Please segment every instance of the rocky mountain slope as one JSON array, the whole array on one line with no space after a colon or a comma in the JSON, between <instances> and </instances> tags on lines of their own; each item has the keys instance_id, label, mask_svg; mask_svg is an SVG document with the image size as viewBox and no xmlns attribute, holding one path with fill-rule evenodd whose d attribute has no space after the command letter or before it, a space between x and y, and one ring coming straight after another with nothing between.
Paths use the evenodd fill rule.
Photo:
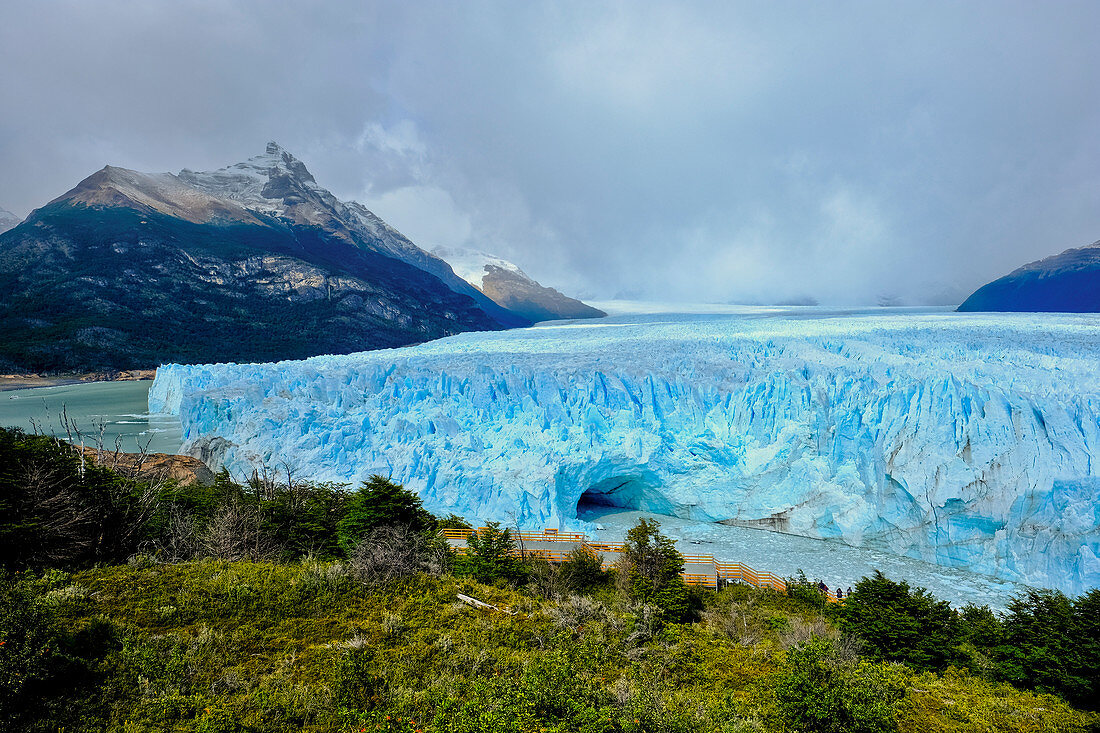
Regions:
<instances>
[{"instance_id":1,"label":"rocky mountain slope","mask_svg":"<svg viewBox=\"0 0 1100 733\"><path fill-rule=\"evenodd\" d=\"M959 311L1083 312L1100 312L1100 241L1084 247L1070 249L1059 254L1024 265L1011 273L978 289L959 306Z\"/></svg>"},{"instance_id":2,"label":"rocky mountain slope","mask_svg":"<svg viewBox=\"0 0 1100 733\"><path fill-rule=\"evenodd\" d=\"M29 216L25 222L0 236L0 370L85 370L142 368L168 362L270 361L402 345L464 331L526 325L527 319L506 311L360 205L341 202L317 183L302 163L272 142L263 155L217 171L148 174L107 166Z\"/></svg>"},{"instance_id":3,"label":"rocky mountain slope","mask_svg":"<svg viewBox=\"0 0 1100 733\"><path fill-rule=\"evenodd\" d=\"M6 232L18 225L22 221L19 217L6 209L0 208L0 233Z\"/></svg>"},{"instance_id":4,"label":"rocky mountain slope","mask_svg":"<svg viewBox=\"0 0 1100 733\"><path fill-rule=\"evenodd\" d=\"M514 264L496 256L472 250L445 248L435 248L432 252L450 265L457 274L473 285L499 305L534 322L547 320L603 317L605 313L580 301L566 296L554 289L543 286L530 277Z\"/></svg>"}]
</instances>

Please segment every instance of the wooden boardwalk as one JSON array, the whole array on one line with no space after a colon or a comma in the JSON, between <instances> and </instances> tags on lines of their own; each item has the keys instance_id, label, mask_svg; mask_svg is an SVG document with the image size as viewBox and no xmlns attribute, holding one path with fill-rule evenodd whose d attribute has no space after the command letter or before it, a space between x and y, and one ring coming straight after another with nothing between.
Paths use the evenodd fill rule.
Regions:
<instances>
[{"instance_id":1,"label":"wooden boardwalk","mask_svg":"<svg viewBox=\"0 0 1100 733\"><path fill-rule=\"evenodd\" d=\"M553 529L545 529L541 532L512 532L511 535L516 544L518 552L526 556L538 556L552 562L563 562L572 550L579 546L587 547L601 559L605 569L617 563L624 544L590 541L586 534L561 532ZM759 587L771 588L780 592L786 592L786 580L770 572L757 570L742 563L720 561L709 555L682 555L684 563L683 578L686 583L718 589L725 583L740 582ZM464 554L467 544L467 537L475 531L470 529L444 529L439 532L456 552ZM834 591L829 590L824 592L828 602L834 602L838 600Z\"/></svg>"}]
</instances>

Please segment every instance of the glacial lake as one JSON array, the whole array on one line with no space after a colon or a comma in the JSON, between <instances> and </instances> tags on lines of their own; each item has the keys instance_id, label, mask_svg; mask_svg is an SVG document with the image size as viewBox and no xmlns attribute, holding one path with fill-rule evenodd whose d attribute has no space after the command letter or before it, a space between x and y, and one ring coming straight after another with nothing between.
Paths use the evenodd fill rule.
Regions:
<instances>
[{"instance_id":1,"label":"glacial lake","mask_svg":"<svg viewBox=\"0 0 1100 733\"><path fill-rule=\"evenodd\" d=\"M117 442L123 452L137 452L143 449L153 452L174 454L178 452L182 443L181 425L177 415L149 414L147 398L152 381L96 382L5 391L0 392L0 426L20 428L29 433L38 432L66 438L69 434L64 425L64 417L79 431L72 436L73 442L113 450Z\"/></svg>"}]
</instances>

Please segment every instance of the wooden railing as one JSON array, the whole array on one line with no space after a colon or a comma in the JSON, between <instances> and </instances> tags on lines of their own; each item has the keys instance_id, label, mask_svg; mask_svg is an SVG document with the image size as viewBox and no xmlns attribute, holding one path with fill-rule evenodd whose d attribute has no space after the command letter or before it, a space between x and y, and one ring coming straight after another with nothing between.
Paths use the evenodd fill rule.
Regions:
<instances>
[{"instance_id":1,"label":"wooden railing","mask_svg":"<svg viewBox=\"0 0 1100 733\"><path fill-rule=\"evenodd\" d=\"M621 553L624 547L622 543L597 542L589 541L586 534L559 532L553 529L545 529L541 532L519 532L510 534L521 546L516 551L532 557L540 557L551 562L561 562L566 560L573 546L580 545L588 548L601 557L605 570L615 564L615 559L610 559L605 555ZM682 577L686 583L717 588L721 581L741 582L758 587L770 588L780 592L786 592L786 580L770 572L757 570L745 564L718 561L712 555L682 555L685 566L709 566L709 572L698 572L698 567L685 568ZM451 543L454 550L460 555L466 552L465 542L470 535L488 529L483 527L477 530L469 529L440 529L439 534ZM558 543L572 545L568 549L530 548L521 545L529 542ZM838 598L833 590L825 590L824 594L828 602L837 602Z\"/></svg>"}]
</instances>

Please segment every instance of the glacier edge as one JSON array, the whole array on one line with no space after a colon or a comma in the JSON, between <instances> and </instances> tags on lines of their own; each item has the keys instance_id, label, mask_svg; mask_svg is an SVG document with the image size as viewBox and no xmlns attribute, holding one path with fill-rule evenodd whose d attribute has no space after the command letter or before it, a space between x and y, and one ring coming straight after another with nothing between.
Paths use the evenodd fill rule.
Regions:
<instances>
[{"instance_id":1,"label":"glacier edge","mask_svg":"<svg viewBox=\"0 0 1100 733\"><path fill-rule=\"evenodd\" d=\"M414 347L267 365L164 365L150 392L150 410L180 414L186 451L244 476L260 465L287 465L300 477L353 483L379 472L419 492L429 509L531 527L583 528L577 504L605 504L878 547L902 555L1073 593L1100 585L1100 481L1092 460L1100 444L1100 319L1080 316L998 316L922 312L902 315L810 313L804 311L723 316L633 316L587 323L553 324L519 331L464 334Z\"/></svg>"}]
</instances>

